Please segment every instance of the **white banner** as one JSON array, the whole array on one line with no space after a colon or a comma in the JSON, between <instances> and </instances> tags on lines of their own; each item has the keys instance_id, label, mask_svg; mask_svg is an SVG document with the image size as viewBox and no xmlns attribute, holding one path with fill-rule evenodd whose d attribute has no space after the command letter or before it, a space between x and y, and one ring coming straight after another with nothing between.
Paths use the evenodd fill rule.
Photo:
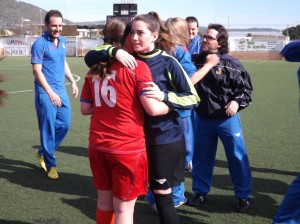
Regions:
<instances>
[{"instance_id":1,"label":"white banner","mask_svg":"<svg viewBox=\"0 0 300 224\"><path fill-rule=\"evenodd\" d=\"M26 40L25 38L2 38L0 39L1 41L1 45L4 47L2 48L11 47L29 47L30 45Z\"/></svg>"},{"instance_id":2,"label":"white banner","mask_svg":"<svg viewBox=\"0 0 300 224\"><path fill-rule=\"evenodd\" d=\"M248 38L242 37L244 38L230 38L229 44L230 46L230 51L237 51L241 52L246 51L260 51L264 52L273 51L278 51L280 52L285 44L283 41L253 41L251 37L246 37Z\"/></svg>"},{"instance_id":3,"label":"white banner","mask_svg":"<svg viewBox=\"0 0 300 224\"><path fill-rule=\"evenodd\" d=\"M27 56L31 55L29 53L29 48L25 47L26 48L22 47L8 47L4 48L4 56Z\"/></svg>"}]
</instances>

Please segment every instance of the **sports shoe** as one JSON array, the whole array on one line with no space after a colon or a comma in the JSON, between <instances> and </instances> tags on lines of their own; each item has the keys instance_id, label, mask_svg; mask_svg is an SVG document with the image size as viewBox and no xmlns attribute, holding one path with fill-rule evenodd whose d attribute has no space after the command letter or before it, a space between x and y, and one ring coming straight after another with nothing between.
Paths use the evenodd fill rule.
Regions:
<instances>
[{"instance_id":1,"label":"sports shoe","mask_svg":"<svg viewBox=\"0 0 300 224\"><path fill-rule=\"evenodd\" d=\"M193 198L189 198L186 203L187 205L194 206L198 206L205 202L207 199L207 195L203 194L195 194Z\"/></svg>"},{"instance_id":2,"label":"sports shoe","mask_svg":"<svg viewBox=\"0 0 300 224\"><path fill-rule=\"evenodd\" d=\"M181 206L182 205L186 204L187 200L186 196L185 198L184 196L184 200L180 202L179 203L178 205L174 205L175 208L177 208Z\"/></svg>"},{"instance_id":3,"label":"sports shoe","mask_svg":"<svg viewBox=\"0 0 300 224\"><path fill-rule=\"evenodd\" d=\"M48 176L49 178L54 180L57 179L58 179L58 175L56 167L51 167L49 173L48 171Z\"/></svg>"},{"instance_id":4,"label":"sports shoe","mask_svg":"<svg viewBox=\"0 0 300 224\"><path fill-rule=\"evenodd\" d=\"M40 166L46 173L47 171L47 169L44 161L44 157L38 153L38 150L36 153L36 157L38 158Z\"/></svg>"},{"instance_id":5,"label":"sports shoe","mask_svg":"<svg viewBox=\"0 0 300 224\"><path fill-rule=\"evenodd\" d=\"M247 211L250 207L250 199L248 198L244 199L240 198L238 200L237 208L237 212L242 213Z\"/></svg>"},{"instance_id":6,"label":"sports shoe","mask_svg":"<svg viewBox=\"0 0 300 224\"><path fill-rule=\"evenodd\" d=\"M187 167L186 165L186 169L189 173L193 173L192 172L193 167L192 162L188 162Z\"/></svg>"}]
</instances>

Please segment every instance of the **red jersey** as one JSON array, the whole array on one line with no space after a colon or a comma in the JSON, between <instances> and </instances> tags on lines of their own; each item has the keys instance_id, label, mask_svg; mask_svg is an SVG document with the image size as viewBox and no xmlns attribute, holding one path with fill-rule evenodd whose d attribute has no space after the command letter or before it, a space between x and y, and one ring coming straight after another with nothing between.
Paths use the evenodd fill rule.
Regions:
<instances>
[{"instance_id":1,"label":"red jersey","mask_svg":"<svg viewBox=\"0 0 300 224\"><path fill-rule=\"evenodd\" d=\"M142 92L146 82L152 81L152 77L149 68L144 62L138 61L138 65L134 71L122 65L118 62L114 62L111 66L110 72L102 81L96 77L85 77L85 82L82 91L80 101L93 104L93 112L91 118L89 138L89 147L102 151L118 154L140 152L145 150L144 121L144 110L139 98Z\"/></svg>"}]
</instances>

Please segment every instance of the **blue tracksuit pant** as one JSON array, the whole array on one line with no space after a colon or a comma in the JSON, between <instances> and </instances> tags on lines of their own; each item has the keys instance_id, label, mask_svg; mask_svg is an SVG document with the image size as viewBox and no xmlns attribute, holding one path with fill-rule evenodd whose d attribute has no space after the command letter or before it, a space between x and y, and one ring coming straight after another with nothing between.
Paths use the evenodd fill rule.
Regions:
<instances>
[{"instance_id":1,"label":"blue tracksuit pant","mask_svg":"<svg viewBox=\"0 0 300 224\"><path fill-rule=\"evenodd\" d=\"M185 163L186 167L189 162L192 162L194 147L194 134L193 129L192 116L188 116L188 117L181 118L183 125L184 129L183 131L185 139L186 151L186 165Z\"/></svg>"},{"instance_id":2,"label":"blue tracksuit pant","mask_svg":"<svg viewBox=\"0 0 300 224\"><path fill-rule=\"evenodd\" d=\"M289 188L279 208L277 213L274 217L273 222L273 224L285 223L286 224L295 224L300 223L300 175L298 175Z\"/></svg>"},{"instance_id":3,"label":"blue tracksuit pant","mask_svg":"<svg viewBox=\"0 0 300 224\"><path fill-rule=\"evenodd\" d=\"M63 93L58 94L62 101L62 107L55 107L50 100L48 94L35 94L35 104L38 122L40 133L40 147L38 153L44 156L44 158L47 170L50 170L51 167L56 167L55 151L59 146L64 139L70 127L71 115L71 109L69 99L66 91L61 92Z\"/></svg>"},{"instance_id":4,"label":"blue tracksuit pant","mask_svg":"<svg viewBox=\"0 0 300 224\"><path fill-rule=\"evenodd\" d=\"M252 189L252 180L250 168L242 131L239 114L237 114L231 117L219 119L206 119L196 114L194 131L195 149L194 147L193 165L192 178L193 176L192 190L197 194L208 194L210 190L211 186L216 154L218 141L218 137L222 141L225 151L228 163L228 166L232 182L234 186L234 193L237 198L250 198Z\"/></svg>"},{"instance_id":5,"label":"blue tracksuit pant","mask_svg":"<svg viewBox=\"0 0 300 224\"><path fill-rule=\"evenodd\" d=\"M178 186L176 186L172 187L172 194L174 206L178 206L180 203L184 202L185 198L184 194L185 190L184 182L180 182L182 183ZM145 199L148 203L152 204L156 202L155 201L154 195L150 189Z\"/></svg>"}]
</instances>

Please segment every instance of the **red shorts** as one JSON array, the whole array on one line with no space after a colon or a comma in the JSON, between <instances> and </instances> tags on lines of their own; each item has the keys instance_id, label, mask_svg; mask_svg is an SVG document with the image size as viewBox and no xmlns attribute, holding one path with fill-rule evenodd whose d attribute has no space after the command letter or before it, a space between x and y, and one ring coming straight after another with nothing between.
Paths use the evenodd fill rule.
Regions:
<instances>
[{"instance_id":1,"label":"red shorts","mask_svg":"<svg viewBox=\"0 0 300 224\"><path fill-rule=\"evenodd\" d=\"M90 166L92 171L93 177L93 181L94 185L97 190L112 190L113 196L121 200L126 201L130 201L136 198L141 195L147 195L148 179L148 166L147 155L145 151L140 153L132 154L115 154L104 152L99 151L94 149L89 149L89 156Z\"/></svg>"}]
</instances>

